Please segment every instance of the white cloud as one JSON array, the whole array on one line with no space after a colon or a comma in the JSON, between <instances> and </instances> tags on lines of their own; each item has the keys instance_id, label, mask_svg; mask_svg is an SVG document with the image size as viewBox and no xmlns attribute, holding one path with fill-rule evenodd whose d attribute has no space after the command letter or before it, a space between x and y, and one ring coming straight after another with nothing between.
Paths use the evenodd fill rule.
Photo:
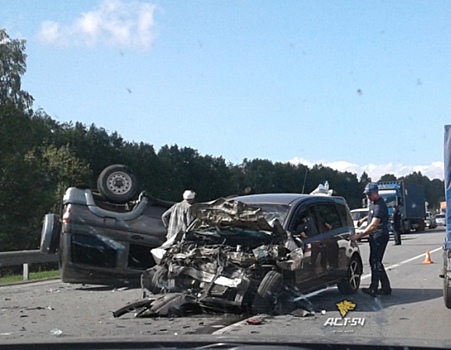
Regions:
<instances>
[{"instance_id":1,"label":"white cloud","mask_svg":"<svg viewBox=\"0 0 451 350\"><path fill-rule=\"evenodd\" d=\"M68 46L79 45L92 46L99 45L138 49L148 49L154 43L156 32L156 25L154 19L154 14L157 6L149 3L133 1L125 3L120 0L103 0L95 10L83 13L71 23L66 25L51 21L46 21L41 24L41 28L38 36L41 41L47 44L51 44Z\"/></svg>"},{"instance_id":2,"label":"white cloud","mask_svg":"<svg viewBox=\"0 0 451 350\"><path fill-rule=\"evenodd\" d=\"M41 28L39 36L42 42L49 43L60 41L60 31L58 23L53 22L49 21L46 21L41 24Z\"/></svg>"},{"instance_id":3,"label":"white cloud","mask_svg":"<svg viewBox=\"0 0 451 350\"><path fill-rule=\"evenodd\" d=\"M386 174L393 174L397 177L405 176L413 173L414 172L421 172L421 174L431 179L438 179L443 180L444 176L444 162L434 162L429 165L409 165L389 163L385 164L375 164L359 165L345 161L323 162L325 161L312 162L299 157L296 157L288 161L293 164L302 164L311 167L316 164L321 164L342 172L350 172L356 174L359 179L363 172L365 172L370 176L373 181L378 181L380 177Z\"/></svg>"}]
</instances>

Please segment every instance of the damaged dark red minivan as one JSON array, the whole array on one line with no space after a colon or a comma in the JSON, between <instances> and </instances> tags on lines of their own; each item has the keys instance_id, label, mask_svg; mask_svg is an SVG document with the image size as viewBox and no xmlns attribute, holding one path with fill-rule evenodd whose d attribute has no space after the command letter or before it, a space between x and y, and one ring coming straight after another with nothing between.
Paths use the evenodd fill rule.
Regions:
<instances>
[{"instance_id":1,"label":"damaged dark red minivan","mask_svg":"<svg viewBox=\"0 0 451 350\"><path fill-rule=\"evenodd\" d=\"M342 294L355 293L359 288L362 271L362 261L357 243L348 239L355 231L346 201L342 198L325 195L306 195L291 193L273 193L248 195L193 205L195 219L181 240L175 243L166 251L158 265L146 271L143 275L142 287L150 293L147 304L139 301L137 310L139 315L161 315L161 304L172 303L166 309L177 309L181 315L187 309L213 310L227 312L271 313L286 307L295 307L297 302L305 293L336 285ZM133 309L131 305L117 311L116 317Z\"/></svg>"}]
</instances>

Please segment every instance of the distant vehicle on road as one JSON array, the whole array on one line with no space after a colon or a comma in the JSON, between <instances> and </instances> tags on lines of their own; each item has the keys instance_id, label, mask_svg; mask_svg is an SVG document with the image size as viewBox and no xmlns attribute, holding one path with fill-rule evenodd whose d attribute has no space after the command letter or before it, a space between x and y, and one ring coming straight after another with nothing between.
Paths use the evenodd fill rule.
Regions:
<instances>
[{"instance_id":1,"label":"distant vehicle on road","mask_svg":"<svg viewBox=\"0 0 451 350\"><path fill-rule=\"evenodd\" d=\"M379 194L385 201L387 205L390 217L390 225L392 225L393 206L397 205L401 212L401 233L408 233L412 230L419 231L424 231L425 227L426 205L425 191L423 186L416 184L408 183L403 180L398 181L378 182Z\"/></svg>"},{"instance_id":2,"label":"distant vehicle on road","mask_svg":"<svg viewBox=\"0 0 451 350\"><path fill-rule=\"evenodd\" d=\"M435 218L432 214L428 212L425 219L425 224L429 229L433 229L437 227L437 223Z\"/></svg>"},{"instance_id":3,"label":"distant vehicle on road","mask_svg":"<svg viewBox=\"0 0 451 350\"><path fill-rule=\"evenodd\" d=\"M437 226L446 226L446 218L445 214L437 214L436 216L435 214L435 218L434 216Z\"/></svg>"},{"instance_id":4,"label":"distant vehicle on road","mask_svg":"<svg viewBox=\"0 0 451 350\"><path fill-rule=\"evenodd\" d=\"M363 222L360 226L359 228L358 223L358 221L368 215L368 208L357 208L359 209L354 209L350 211L352 219L353 219L354 226L357 234L361 232L366 228L368 224L367 221Z\"/></svg>"}]
</instances>

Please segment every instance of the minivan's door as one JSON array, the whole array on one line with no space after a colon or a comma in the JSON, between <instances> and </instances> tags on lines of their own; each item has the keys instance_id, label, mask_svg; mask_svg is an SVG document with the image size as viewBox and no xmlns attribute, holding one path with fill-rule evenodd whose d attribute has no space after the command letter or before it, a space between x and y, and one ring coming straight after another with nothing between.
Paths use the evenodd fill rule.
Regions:
<instances>
[{"instance_id":1,"label":"minivan's door","mask_svg":"<svg viewBox=\"0 0 451 350\"><path fill-rule=\"evenodd\" d=\"M303 267L295 272L295 284L304 291L308 291L315 288L320 283L321 275L325 272L320 268L320 264L322 257L321 251L323 247L321 231L318 225L318 217L314 205L300 208L293 218L290 230L294 236L303 240L304 244L304 254Z\"/></svg>"},{"instance_id":2,"label":"minivan's door","mask_svg":"<svg viewBox=\"0 0 451 350\"><path fill-rule=\"evenodd\" d=\"M301 223L299 227L295 227L290 231L304 240L304 261L303 268L296 272L296 284L303 290L310 290L321 284L326 285L332 284L341 277L342 273L340 266L344 264L342 257L346 252L340 252L340 247L346 246L342 244L346 237L346 229L340 217L340 214L335 203L331 201L320 201L300 210L295 221Z\"/></svg>"},{"instance_id":3,"label":"minivan's door","mask_svg":"<svg viewBox=\"0 0 451 350\"><path fill-rule=\"evenodd\" d=\"M325 276L325 282L329 281L332 276L336 274L338 267L338 258L339 248L338 241L340 237L337 234L342 226L337 210L334 203L324 203L316 206L321 234L321 244L322 248L321 253L321 259L320 268Z\"/></svg>"}]
</instances>

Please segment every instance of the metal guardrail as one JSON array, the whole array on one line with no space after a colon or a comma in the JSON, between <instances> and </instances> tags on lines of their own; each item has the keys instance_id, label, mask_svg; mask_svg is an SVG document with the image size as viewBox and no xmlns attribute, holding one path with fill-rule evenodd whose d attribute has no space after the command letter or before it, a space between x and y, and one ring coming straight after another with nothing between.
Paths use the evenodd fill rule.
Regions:
<instances>
[{"instance_id":1,"label":"metal guardrail","mask_svg":"<svg viewBox=\"0 0 451 350\"><path fill-rule=\"evenodd\" d=\"M29 273L28 264L34 264L52 262L58 262L58 255L44 254L39 250L23 250L25 251L20 251L0 252L0 267L14 266L19 265L23 265L23 279L28 281L29 277Z\"/></svg>"}]
</instances>

